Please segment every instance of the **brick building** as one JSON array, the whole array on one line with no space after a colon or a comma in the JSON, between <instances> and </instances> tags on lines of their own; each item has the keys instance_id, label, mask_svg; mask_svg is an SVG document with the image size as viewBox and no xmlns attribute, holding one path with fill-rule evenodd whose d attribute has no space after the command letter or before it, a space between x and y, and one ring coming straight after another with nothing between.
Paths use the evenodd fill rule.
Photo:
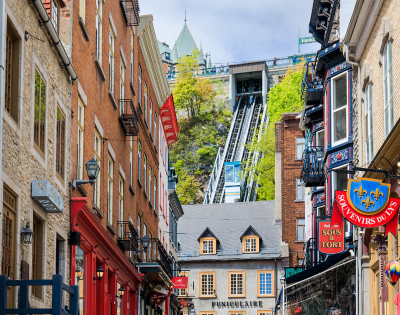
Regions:
<instances>
[{"instance_id":1,"label":"brick building","mask_svg":"<svg viewBox=\"0 0 400 315\"><path fill-rule=\"evenodd\" d=\"M276 145L276 164L275 169L276 187L275 197L277 218L282 220L282 241L288 244L289 250L289 267L303 265L304 256L305 218L304 206L305 196L305 189L303 184L300 180L300 174L302 166L301 161L305 143L303 134L298 127L297 113L284 113L281 120L275 124Z\"/></svg>"},{"instance_id":2,"label":"brick building","mask_svg":"<svg viewBox=\"0 0 400 315\"><path fill-rule=\"evenodd\" d=\"M68 36L71 27L70 20L57 12L66 4L62 1L48 1L45 7L42 1L6 0L4 8L0 8L2 26L0 28L0 49L5 52L5 57L0 63L5 73L0 72L4 85L0 87L5 97L1 99L2 109L2 159L1 182L0 225L0 251L1 265L0 274L12 280L51 279L54 274L62 274L64 284L69 284L70 271L67 267L70 259L67 241L69 229L69 199L70 155L69 147L71 140L71 99L72 83L76 78L76 74L70 63L67 47L70 40ZM29 287L29 303L32 308L48 308L52 306L51 286ZM7 307L16 308L20 302L18 288L10 286L7 290ZM29 226L33 233L31 244L21 237L21 232Z\"/></svg>"}]
</instances>

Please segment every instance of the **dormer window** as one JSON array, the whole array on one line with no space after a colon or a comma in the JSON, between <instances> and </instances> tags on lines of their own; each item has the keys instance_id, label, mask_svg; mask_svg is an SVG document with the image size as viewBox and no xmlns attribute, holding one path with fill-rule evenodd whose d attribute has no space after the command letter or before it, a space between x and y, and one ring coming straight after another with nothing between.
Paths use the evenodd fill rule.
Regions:
<instances>
[{"instance_id":1,"label":"dormer window","mask_svg":"<svg viewBox=\"0 0 400 315\"><path fill-rule=\"evenodd\" d=\"M170 60L170 53L165 53L165 58L166 60Z\"/></svg>"},{"instance_id":2,"label":"dormer window","mask_svg":"<svg viewBox=\"0 0 400 315\"><path fill-rule=\"evenodd\" d=\"M207 227L198 239L200 247L200 255L209 255L216 254L217 252L217 245L219 241L217 237L213 234L209 228Z\"/></svg>"},{"instance_id":3,"label":"dormer window","mask_svg":"<svg viewBox=\"0 0 400 315\"><path fill-rule=\"evenodd\" d=\"M261 236L260 238L260 236L254 228L250 225L241 237L242 247L242 253L259 253L260 249Z\"/></svg>"}]
</instances>

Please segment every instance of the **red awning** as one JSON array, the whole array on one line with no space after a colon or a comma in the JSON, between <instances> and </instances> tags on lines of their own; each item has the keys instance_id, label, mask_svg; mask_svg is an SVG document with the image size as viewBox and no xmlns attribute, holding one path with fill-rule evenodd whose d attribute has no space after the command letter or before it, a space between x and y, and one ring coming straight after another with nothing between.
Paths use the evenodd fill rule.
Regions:
<instances>
[{"instance_id":1,"label":"red awning","mask_svg":"<svg viewBox=\"0 0 400 315\"><path fill-rule=\"evenodd\" d=\"M163 106L160 111L160 116L161 120L164 130L168 146L169 146L177 141L177 136L179 132L179 128L177 122L176 113L175 111L173 98L172 93L168 98Z\"/></svg>"}]
</instances>

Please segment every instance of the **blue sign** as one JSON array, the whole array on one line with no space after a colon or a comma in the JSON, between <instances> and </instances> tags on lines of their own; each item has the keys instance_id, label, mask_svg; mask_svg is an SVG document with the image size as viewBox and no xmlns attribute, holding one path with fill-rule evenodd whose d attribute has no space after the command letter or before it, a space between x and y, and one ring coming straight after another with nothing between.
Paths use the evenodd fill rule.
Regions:
<instances>
[{"instance_id":1,"label":"blue sign","mask_svg":"<svg viewBox=\"0 0 400 315\"><path fill-rule=\"evenodd\" d=\"M362 214L367 215L373 215L377 213L386 207L389 201L390 184L383 184L380 180L376 180L364 178L360 178L357 180L349 179L348 187L347 192L347 197L350 204L354 210Z\"/></svg>"},{"instance_id":2,"label":"blue sign","mask_svg":"<svg viewBox=\"0 0 400 315\"><path fill-rule=\"evenodd\" d=\"M63 199L59 192L46 180L39 180L37 181L32 181L31 197L36 201L43 207L46 212L51 213L63 213Z\"/></svg>"}]
</instances>

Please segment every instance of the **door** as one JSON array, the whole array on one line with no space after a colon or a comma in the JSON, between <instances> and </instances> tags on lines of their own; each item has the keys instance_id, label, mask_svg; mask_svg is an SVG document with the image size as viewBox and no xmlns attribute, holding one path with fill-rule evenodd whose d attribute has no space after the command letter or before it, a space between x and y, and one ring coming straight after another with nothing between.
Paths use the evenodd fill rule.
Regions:
<instances>
[{"instance_id":1,"label":"door","mask_svg":"<svg viewBox=\"0 0 400 315\"><path fill-rule=\"evenodd\" d=\"M11 280L15 280L15 269L16 227L16 199L14 195L4 187L3 198L3 234L2 247L1 270L1 274L8 276ZM14 297L15 291L14 287L7 287L7 308L14 308Z\"/></svg>"}]
</instances>

